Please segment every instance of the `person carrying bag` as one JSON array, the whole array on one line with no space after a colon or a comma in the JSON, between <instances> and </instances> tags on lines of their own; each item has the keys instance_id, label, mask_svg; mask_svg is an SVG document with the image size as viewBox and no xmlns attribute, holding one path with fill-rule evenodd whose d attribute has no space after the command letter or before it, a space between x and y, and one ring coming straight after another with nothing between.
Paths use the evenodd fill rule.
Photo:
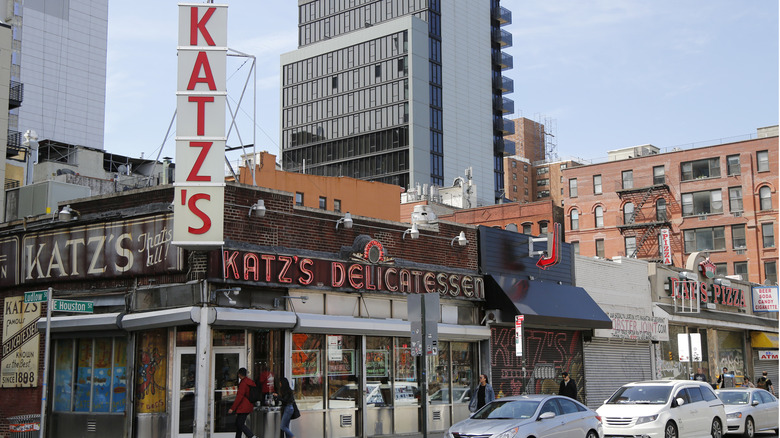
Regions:
<instances>
[{"instance_id":1,"label":"person carrying bag","mask_svg":"<svg viewBox=\"0 0 780 438\"><path fill-rule=\"evenodd\" d=\"M287 378L283 377L279 380L279 391L273 395L282 403L282 418L280 428L284 433L286 438L295 438L289 427L291 419L294 419L300 417L300 413L294 400L294 395Z\"/></svg>"}]
</instances>

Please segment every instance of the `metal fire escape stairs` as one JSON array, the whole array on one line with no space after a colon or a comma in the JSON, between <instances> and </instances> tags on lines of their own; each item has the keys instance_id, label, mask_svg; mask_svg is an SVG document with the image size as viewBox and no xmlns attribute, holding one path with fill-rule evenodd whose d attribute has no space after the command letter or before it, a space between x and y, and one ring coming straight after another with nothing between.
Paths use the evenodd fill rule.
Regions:
<instances>
[{"instance_id":1,"label":"metal fire escape stairs","mask_svg":"<svg viewBox=\"0 0 780 438\"><path fill-rule=\"evenodd\" d=\"M655 256L650 252L655 246L650 238L655 236L656 242L658 234L657 230L663 226L671 227L668 211L662 218L656 216L654 220L648 221L645 218L642 207L651 198L659 195L668 201L671 200L669 186L663 183L643 187L617 190L616 192L620 199L634 204L634 211L623 225L618 225L620 232L626 237L639 237L633 253L627 256L634 258L639 258L656 260L658 258L657 251ZM636 219L640 219L639 223Z\"/></svg>"}]
</instances>

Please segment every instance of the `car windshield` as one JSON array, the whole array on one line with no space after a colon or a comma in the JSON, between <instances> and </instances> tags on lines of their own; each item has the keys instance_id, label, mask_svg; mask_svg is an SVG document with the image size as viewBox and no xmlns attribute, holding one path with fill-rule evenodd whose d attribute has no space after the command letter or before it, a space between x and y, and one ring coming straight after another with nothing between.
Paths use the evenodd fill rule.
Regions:
<instances>
[{"instance_id":1,"label":"car windshield","mask_svg":"<svg viewBox=\"0 0 780 438\"><path fill-rule=\"evenodd\" d=\"M540 401L535 400L497 400L488 404L474 414L471 418L474 419L528 419L535 413Z\"/></svg>"},{"instance_id":2,"label":"car windshield","mask_svg":"<svg viewBox=\"0 0 780 438\"><path fill-rule=\"evenodd\" d=\"M729 391L725 392L719 392L718 396L725 404L730 405L744 405L748 404L749 398L749 393L740 391Z\"/></svg>"},{"instance_id":3,"label":"car windshield","mask_svg":"<svg viewBox=\"0 0 780 438\"><path fill-rule=\"evenodd\" d=\"M620 388L607 402L607 404L665 404L670 396L672 386L640 386L625 386Z\"/></svg>"}]
</instances>

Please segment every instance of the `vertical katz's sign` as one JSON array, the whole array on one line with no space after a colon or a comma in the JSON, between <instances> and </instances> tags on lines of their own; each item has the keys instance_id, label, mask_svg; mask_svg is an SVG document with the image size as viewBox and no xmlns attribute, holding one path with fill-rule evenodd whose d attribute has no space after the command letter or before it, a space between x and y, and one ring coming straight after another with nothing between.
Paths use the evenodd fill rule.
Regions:
<instances>
[{"instance_id":1,"label":"vertical katz's sign","mask_svg":"<svg viewBox=\"0 0 780 438\"><path fill-rule=\"evenodd\" d=\"M38 369L39 335L36 325L41 313L41 303L25 303L22 296L4 298L3 318L2 355L0 374L0 388L31 387L36 387L38 380Z\"/></svg>"},{"instance_id":2,"label":"vertical katz's sign","mask_svg":"<svg viewBox=\"0 0 780 438\"><path fill-rule=\"evenodd\" d=\"M223 244L224 171L223 160L226 140L225 133L227 28L227 5L191 3L179 5L176 162L174 210L174 230L173 243L183 248L202 249L218 247Z\"/></svg>"}]
</instances>

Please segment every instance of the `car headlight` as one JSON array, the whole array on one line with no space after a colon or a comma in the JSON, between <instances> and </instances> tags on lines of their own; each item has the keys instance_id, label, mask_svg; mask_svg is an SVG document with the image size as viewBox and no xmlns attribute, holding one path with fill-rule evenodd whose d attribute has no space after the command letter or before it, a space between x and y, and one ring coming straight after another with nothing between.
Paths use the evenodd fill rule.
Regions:
<instances>
[{"instance_id":1,"label":"car headlight","mask_svg":"<svg viewBox=\"0 0 780 438\"><path fill-rule=\"evenodd\" d=\"M636 425L638 425L646 423L655 421L658 417L658 414L655 415L640 417L637 418Z\"/></svg>"},{"instance_id":2,"label":"car headlight","mask_svg":"<svg viewBox=\"0 0 780 438\"><path fill-rule=\"evenodd\" d=\"M515 427L499 434L493 436L493 438L514 438L516 435L519 429L519 427Z\"/></svg>"},{"instance_id":3,"label":"car headlight","mask_svg":"<svg viewBox=\"0 0 780 438\"><path fill-rule=\"evenodd\" d=\"M727 419L738 419L742 418L742 412L735 412L727 414Z\"/></svg>"}]
</instances>

